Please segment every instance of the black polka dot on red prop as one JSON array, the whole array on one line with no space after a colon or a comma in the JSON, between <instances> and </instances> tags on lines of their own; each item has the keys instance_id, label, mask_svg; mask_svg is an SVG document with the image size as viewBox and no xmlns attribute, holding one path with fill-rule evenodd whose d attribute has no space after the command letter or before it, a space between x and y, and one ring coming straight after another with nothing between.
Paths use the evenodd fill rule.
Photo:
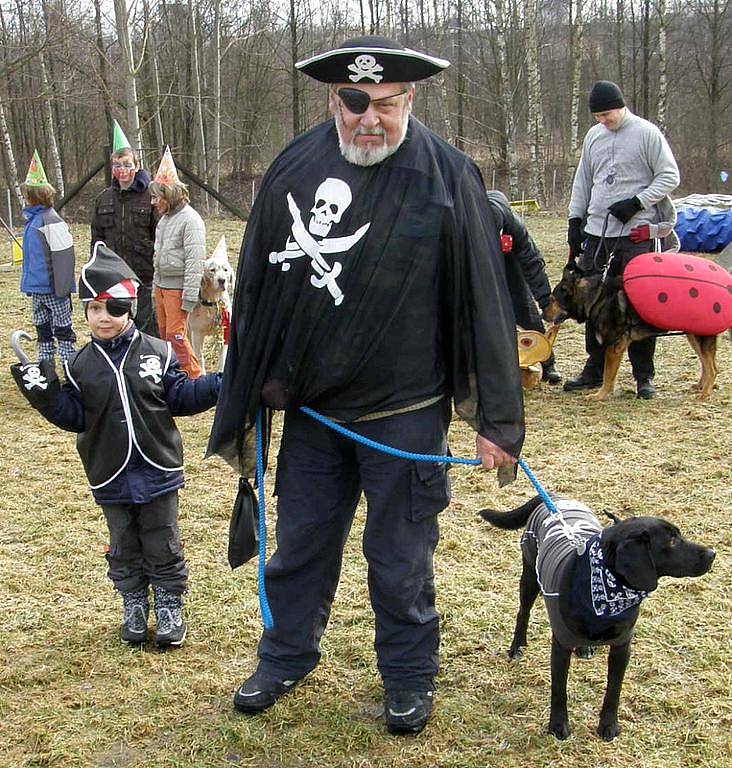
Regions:
<instances>
[{"instance_id":1,"label":"black polka dot on red prop","mask_svg":"<svg viewBox=\"0 0 732 768\"><path fill-rule=\"evenodd\" d=\"M689 294L691 298L697 298L699 294L698 290L696 288L692 288L689 290Z\"/></svg>"},{"instance_id":2,"label":"black polka dot on red prop","mask_svg":"<svg viewBox=\"0 0 732 768\"><path fill-rule=\"evenodd\" d=\"M658 294L658 301L663 304L664 303L668 300L668 296L666 293L662 292Z\"/></svg>"}]
</instances>

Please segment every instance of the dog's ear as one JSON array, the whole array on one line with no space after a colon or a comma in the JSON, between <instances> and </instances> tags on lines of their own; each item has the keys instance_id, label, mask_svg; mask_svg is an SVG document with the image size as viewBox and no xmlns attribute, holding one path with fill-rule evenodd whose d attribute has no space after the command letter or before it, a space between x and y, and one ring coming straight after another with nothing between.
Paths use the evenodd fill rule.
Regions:
<instances>
[{"instance_id":1,"label":"dog's ear","mask_svg":"<svg viewBox=\"0 0 732 768\"><path fill-rule=\"evenodd\" d=\"M649 536L645 531L637 535L619 542L615 549L614 570L627 584L633 588L649 592L655 590L658 584L658 577L655 564L651 554Z\"/></svg>"}]
</instances>

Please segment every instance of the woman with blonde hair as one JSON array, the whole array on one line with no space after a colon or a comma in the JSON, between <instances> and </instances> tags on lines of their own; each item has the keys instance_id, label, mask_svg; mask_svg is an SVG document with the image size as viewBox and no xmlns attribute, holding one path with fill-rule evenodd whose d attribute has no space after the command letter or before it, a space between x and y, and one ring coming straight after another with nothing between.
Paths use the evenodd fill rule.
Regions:
<instances>
[{"instance_id":1,"label":"woman with blonde hair","mask_svg":"<svg viewBox=\"0 0 732 768\"><path fill-rule=\"evenodd\" d=\"M189 205L188 187L179 180L169 147L167 146L154 181L150 184L151 204L160 216L156 232L154 254L154 274L153 279L155 312L161 338L171 342L182 369L186 371L191 379L198 378L201 373L200 364L194 353L189 340L187 326L188 313L192 311L198 301L205 256L205 225L199 214Z\"/></svg>"}]
</instances>

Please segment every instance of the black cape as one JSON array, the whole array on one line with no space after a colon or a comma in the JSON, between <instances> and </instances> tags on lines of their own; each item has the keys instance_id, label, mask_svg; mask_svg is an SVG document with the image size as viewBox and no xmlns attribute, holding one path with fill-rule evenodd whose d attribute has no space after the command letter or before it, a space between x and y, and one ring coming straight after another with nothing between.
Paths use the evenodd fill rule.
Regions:
<instances>
[{"instance_id":1,"label":"black cape","mask_svg":"<svg viewBox=\"0 0 732 768\"><path fill-rule=\"evenodd\" d=\"M239 262L228 355L207 454L219 454L249 478L253 473L251 433L260 403L275 410L306 405L343 421L409 406L441 395L454 397L456 410L473 428L514 456L518 457L525 434L514 319L497 231L479 170L469 158L412 118L401 149L378 165L363 168L346 162L340 153L334 121L327 121L295 139L275 160L265 176L249 220Z\"/></svg>"}]
</instances>

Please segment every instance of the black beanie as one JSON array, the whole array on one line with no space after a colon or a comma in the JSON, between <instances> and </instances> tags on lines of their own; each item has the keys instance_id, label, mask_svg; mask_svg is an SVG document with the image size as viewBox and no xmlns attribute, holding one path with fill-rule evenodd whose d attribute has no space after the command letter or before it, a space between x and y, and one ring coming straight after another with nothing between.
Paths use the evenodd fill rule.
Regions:
<instances>
[{"instance_id":1,"label":"black beanie","mask_svg":"<svg viewBox=\"0 0 732 768\"><path fill-rule=\"evenodd\" d=\"M614 83L610 81L597 81L592 88L589 97L589 108L591 113L597 113L624 107L625 103L623 95L619 87Z\"/></svg>"}]
</instances>

